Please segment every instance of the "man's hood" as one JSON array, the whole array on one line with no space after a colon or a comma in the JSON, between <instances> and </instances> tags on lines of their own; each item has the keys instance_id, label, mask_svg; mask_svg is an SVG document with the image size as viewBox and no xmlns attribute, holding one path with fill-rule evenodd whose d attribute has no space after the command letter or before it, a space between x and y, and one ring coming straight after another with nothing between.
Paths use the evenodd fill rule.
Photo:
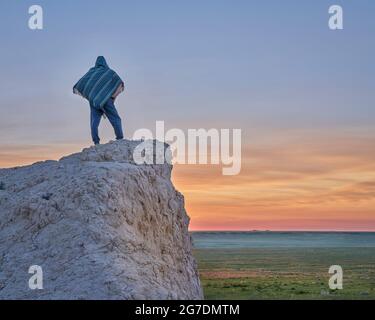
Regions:
<instances>
[{"instance_id":1,"label":"man's hood","mask_svg":"<svg viewBox=\"0 0 375 320\"><path fill-rule=\"evenodd\" d=\"M98 56L96 62L95 67L102 67L109 68L105 59L103 56Z\"/></svg>"}]
</instances>

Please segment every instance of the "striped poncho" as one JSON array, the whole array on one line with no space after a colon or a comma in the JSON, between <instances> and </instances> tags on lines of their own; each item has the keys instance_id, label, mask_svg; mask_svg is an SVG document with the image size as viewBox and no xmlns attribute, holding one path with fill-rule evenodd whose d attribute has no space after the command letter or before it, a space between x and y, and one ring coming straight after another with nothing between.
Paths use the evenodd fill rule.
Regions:
<instances>
[{"instance_id":1,"label":"striped poncho","mask_svg":"<svg viewBox=\"0 0 375 320\"><path fill-rule=\"evenodd\" d=\"M80 95L85 98L90 102L90 105L98 109L102 109L107 102L118 90L120 86L123 86L123 82L116 72L109 68L104 57L99 56L96 61L95 67L91 68L75 85L73 88L73 92Z\"/></svg>"}]
</instances>

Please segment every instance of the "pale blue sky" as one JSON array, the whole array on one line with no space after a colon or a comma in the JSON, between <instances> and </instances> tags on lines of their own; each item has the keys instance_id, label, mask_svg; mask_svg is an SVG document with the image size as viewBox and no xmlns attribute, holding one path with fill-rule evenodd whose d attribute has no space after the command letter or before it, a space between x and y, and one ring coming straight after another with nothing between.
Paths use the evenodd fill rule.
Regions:
<instances>
[{"instance_id":1,"label":"pale blue sky","mask_svg":"<svg viewBox=\"0 0 375 320\"><path fill-rule=\"evenodd\" d=\"M267 130L286 128L334 128L373 127L375 123L374 65L375 49L375 1L369 0L344 1L308 0L219 1L215 0L165 1L108 1L68 0L64 1L40 0L26 1L2 0L0 21L1 60L0 95L0 145L11 144L90 143L88 105L86 101L72 93L72 87L94 62L97 55L104 55L110 66L122 76L126 83L126 94L119 97L117 107L123 118L126 137L130 136L137 128L148 127L153 128L156 120L165 120L167 127L197 128L202 127L242 128L245 138L256 128ZM44 31L31 31L28 27L28 6L39 3L44 8ZM328 6L339 3L344 9L344 31L332 31L328 29ZM102 132L104 140L113 137L107 122Z\"/></svg>"}]
</instances>

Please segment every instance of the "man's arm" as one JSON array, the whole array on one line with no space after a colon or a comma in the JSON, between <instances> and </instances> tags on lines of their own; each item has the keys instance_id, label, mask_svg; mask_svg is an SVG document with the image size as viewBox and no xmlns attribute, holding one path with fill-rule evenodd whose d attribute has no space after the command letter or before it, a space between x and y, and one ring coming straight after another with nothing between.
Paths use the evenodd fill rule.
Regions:
<instances>
[{"instance_id":1,"label":"man's arm","mask_svg":"<svg viewBox=\"0 0 375 320\"><path fill-rule=\"evenodd\" d=\"M112 96L113 99L115 100L120 93L124 91L124 83L122 82L116 90L114 94Z\"/></svg>"}]
</instances>

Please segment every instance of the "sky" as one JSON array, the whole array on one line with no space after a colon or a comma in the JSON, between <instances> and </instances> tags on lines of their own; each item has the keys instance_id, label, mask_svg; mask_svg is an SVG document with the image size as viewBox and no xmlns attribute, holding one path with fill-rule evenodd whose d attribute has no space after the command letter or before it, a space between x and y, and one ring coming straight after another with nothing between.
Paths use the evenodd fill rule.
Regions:
<instances>
[{"instance_id":1,"label":"sky","mask_svg":"<svg viewBox=\"0 0 375 320\"><path fill-rule=\"evenodd\" d=\"M125 80L126 92L117 99L117 108L123 120L125 136L130 139L136 129L143 128L154 130L156 121L164 120L166 128L180 128L185 131L191 128L237 128L242 130L242 169L239 175L223 177L220 165L176 165L173 170L173 183L185 196L185 204L191 219L190 230L342 230L375 231L375 66L374 62L375 50L375 2L371 0L314 0L275 0L135 1L44 0L25 1L3 0L0 12L1 67L0 88L0 167L6 168L49 159L56 159L91 145L88 102L71 92L73 85L94 63L97 55L104 55L108 63ZM34 4L42 5L44 15L44 29L35 31L28 29L28 7ZM344 12L344 29L333 31L328 28L328 8L334 4L342 5ZM103 142L113 139L113 133L108 121L102 121L100 133Z\"/></svg>"}]
</instances>

